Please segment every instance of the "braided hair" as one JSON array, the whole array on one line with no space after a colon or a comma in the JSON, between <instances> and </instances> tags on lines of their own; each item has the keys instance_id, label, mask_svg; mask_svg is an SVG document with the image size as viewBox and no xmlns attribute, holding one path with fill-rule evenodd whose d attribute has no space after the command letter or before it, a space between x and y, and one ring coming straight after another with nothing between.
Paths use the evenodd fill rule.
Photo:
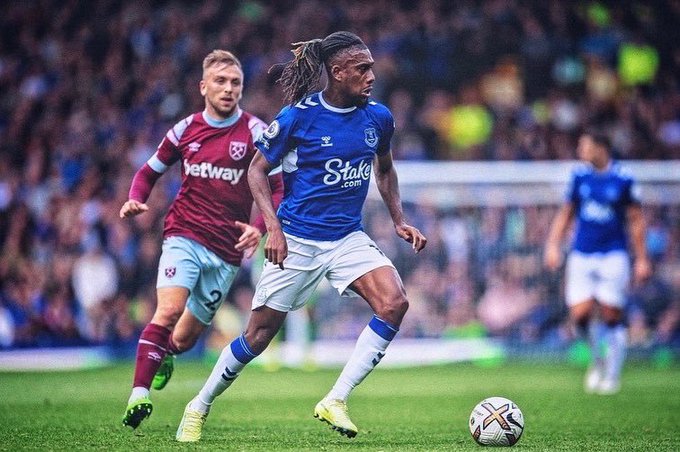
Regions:
<instances>
[{"instance_id":1,"label":"braided hair","mask_svg":"<svg viewBox=\"0 0 680 452\"><path fill-rule=\"evenodd\" d=\"M325 38L293 43L292 51L294 58L287 63L273 66L272 69L278 66L283 66L283 70L277 82L281 84L283 89L285 102L291 104L298 102L311 92L318 88L324 64L328 70L330 60L341 51L354 47L367 48L363 41L353 33L345 31L331 33Z\"/></svg>"}]
</instances>

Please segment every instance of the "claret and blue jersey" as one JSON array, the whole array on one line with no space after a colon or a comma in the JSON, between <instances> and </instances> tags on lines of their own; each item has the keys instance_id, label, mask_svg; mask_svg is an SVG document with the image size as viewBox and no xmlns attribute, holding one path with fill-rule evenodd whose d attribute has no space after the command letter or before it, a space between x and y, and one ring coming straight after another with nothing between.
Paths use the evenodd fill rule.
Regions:
<instances>
[{"instance_id":1,"label":"claret and blue jersey","mask_svg":"<svg viewBox=\"0 0 680 452\"><path fill-rule=\"evenodd\" d=\"M626 215L627 208L632 204L640 203L637 188L631 176L621 169L620 164L612 163L605 171L598 171L590 165L577 168L574 173L568 195L568 200L574 205L576 215L578 220L574 239L573 248L578 251L585 253L602 253L615 250L627 250Z\"/></svg>"},{"instance_id":2,"label":"claret and blue jersey","mask_svg":"<svg viewBox=\"0 0 680 452\"><path fill-rule=\"evenodd\" d=\"M390 151L390 141L394 131L394 120L389 110L384 106L372 100L360 107L340 108L329 105L323 98L322 93L316 93L282 110L256 144L269 163L275 166L282 164L284 185L284 198L280 205L278 215L284 231L298 237L316 240L337 240L351 233L362 229L361 212L368 191L373 161L376 155L384 155Z\"/></svg>"}]
</instances>

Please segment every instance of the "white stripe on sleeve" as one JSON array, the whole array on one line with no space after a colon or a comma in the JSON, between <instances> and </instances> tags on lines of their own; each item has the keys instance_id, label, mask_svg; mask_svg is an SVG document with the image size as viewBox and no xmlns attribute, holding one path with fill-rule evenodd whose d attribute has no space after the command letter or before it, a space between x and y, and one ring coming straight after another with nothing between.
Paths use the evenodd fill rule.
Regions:
<instances>
[{"instance_id":1,"label":"white stripe on sleeve","mask_svg":"<svg viewBox=\"0 0 680 452\"><path fill-rule=\"evenodd\" d=\"M163 163L158 157L158 151L151 156L147 162L148 165L156 172L162 174L168 169L168 166Z\"/></svg>"}]
</instances>

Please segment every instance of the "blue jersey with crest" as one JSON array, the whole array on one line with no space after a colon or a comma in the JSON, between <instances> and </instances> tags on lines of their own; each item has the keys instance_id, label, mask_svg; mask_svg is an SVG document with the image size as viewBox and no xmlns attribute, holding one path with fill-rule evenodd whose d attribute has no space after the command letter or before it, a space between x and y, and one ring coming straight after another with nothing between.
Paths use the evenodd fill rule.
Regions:
<instances>
[{"instance_id":1,"label":"blue jersey with crest","mask_svg":"<svg viewBox=\"0 0 680 452\"><path fill-rule=\"evenodd\" d=\"M389 110L384 106L371 100L362 106L346 108L333 107L324 101L322 93L316 93L282 110L256 144L269 163L275 166L282 165L284 186L284 195L278 211L278 216L285 232L301 238L326 241L340 239L351 233L362 229L361 212L368 191L374 157L388 153L394 129L394 120Z\"/></svg>"},{"instance_id":2,"label":"blue jersey with crest","mask_svg":"<svg viewBox=\"0 0 680 452\"><path fill-rule=\"evenodd\" d=\"M618 163L611 163L605 171L598 171L590 165L576 169L573 175L570 188L568 192L568 201L574 204L577 220L573 249L585 253L601 253L616 250L627 250L626 212L628 207L639 202L638 189L631 176L623 171Z\"/></svg>"}]
</instances>

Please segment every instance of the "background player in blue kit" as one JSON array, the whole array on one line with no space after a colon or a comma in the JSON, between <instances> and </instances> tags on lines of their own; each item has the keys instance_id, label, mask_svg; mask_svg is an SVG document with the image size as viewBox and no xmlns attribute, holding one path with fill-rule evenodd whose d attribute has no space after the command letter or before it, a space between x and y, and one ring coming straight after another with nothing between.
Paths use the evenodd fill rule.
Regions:
<instances>
[{"instance_id":1,"label":"background player in blue kit","mask_svg":"<svg viewBox=\"0 0 680 452\"><path fill-rule=\"evenodd\" d=\"M353 292L365 298L375 314L359 337L354 351L332 389L315 407L314 415L344 435L353 437L359 432L348 416L346 402L350 392L377 366L398 329L409 305L402 282L392 263L362 230L361 212L367 193L373 165L379 191L389 211L397 234L412 245L416 253L425 247L426 239L419 230L405 223L390 146L395 123L388 109L369 98L375 78L371 53L359 37L349 32L336 32L324 38L295 44L294 59L284 67L280 80L289 105L283 109L255 145L259 148L248 174L253 196L265 219L268 235L265 247L266 264L254 295L251 317L244 333L224 349L208 380L197 396L187 406L176 436L179 441L197 441L212 403L235 379L244 366L264 350L280 328L288 312L302 307L324 276L341 295ZM284 173L284 198L276 215L266 174L280 163ZM329 82L322 92L314 93L324 68Z\"/></svg>"},{"instance_id":2,"label":"background player in blue kit","mask_svg":"<svg viewBox=\"0 0 680 452\"><path fill-rule=\"evenodd\" d=\"M618 392L620 385L620 373L625 357L627 335L623 320L623 310L626 300L626 290L630 277L630 259L628 253L628 235L634 260L634 279L637 283L649 277L652 268L645 247L645 224L634 180L611 158L609 141L605 135L589 131L580 137L578 148L579 158L590 165L576 169L574 173L566 202L553 220L545 248L545 265L552 270L558 269L561 262L561 243L573 218L577 219L573 244L566 263L566 285L565 294L571 317L580 333L588 336L594 361L586 375L584 386L586 391L607 394ZM603 326L595 320L597 306Z\"/></svg>"}]
</instances>

